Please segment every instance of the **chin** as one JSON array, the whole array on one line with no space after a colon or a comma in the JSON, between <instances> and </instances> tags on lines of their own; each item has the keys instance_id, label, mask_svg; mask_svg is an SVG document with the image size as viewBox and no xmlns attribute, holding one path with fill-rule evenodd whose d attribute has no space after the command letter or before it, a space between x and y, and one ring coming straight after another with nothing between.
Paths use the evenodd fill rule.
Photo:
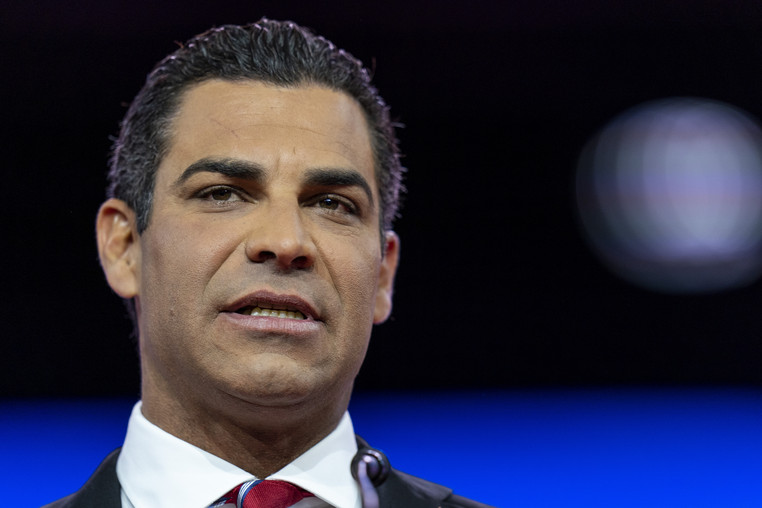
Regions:
<instances>
[{"instance_id":1,"label":"chin","mask_svg":"<svg viewBox=\"0 0 762 508\"><path fill-rule=\"evenodd\" d=\"M319 397L324 390L314 375L305 375L305 368L291 369L264 369L260 367L253 375L236 377L236 384L231 387L229 393L244 401L258 406L273 407L291 407L297 405L302 405L314 398ZM245 379L245 384L240 383Z\"/></svg>"}]
</instances>

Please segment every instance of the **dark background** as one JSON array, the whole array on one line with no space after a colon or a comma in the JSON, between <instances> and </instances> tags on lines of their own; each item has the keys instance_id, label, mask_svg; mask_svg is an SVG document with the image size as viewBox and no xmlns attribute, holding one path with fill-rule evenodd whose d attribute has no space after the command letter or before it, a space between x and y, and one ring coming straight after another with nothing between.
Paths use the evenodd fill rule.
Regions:
<instances>
[{"instance_id":1,"label":"dark background","mask_svg":"<svg viewBox=\"0 0 762 508\"><path fill-rule=\"evenodd\" d=\"M122 302L109 291L98 265L93 233L94 215L102 199L110 137L153 64L187 38L216 24L253 22L263 16L306 24L375 68L375 82L405 128L400 133L408 173L408 195L398 228L403 245L393 319L376 330L358 389L648 385L762 385L762 284L720 294L696 296L663 295L632 287L609 273L590 251L577 225L572 186L576 160L583 144L601 126L623 110L647 100L678 95L700 96L728 102L762 117L762 5L757 1L605 1L425 2L420 0L373 2L188 2L11 0L0 9L2 178L2 340L0 344L0 396L138 395L138 362Z\"/></svg>"}]
</instances>

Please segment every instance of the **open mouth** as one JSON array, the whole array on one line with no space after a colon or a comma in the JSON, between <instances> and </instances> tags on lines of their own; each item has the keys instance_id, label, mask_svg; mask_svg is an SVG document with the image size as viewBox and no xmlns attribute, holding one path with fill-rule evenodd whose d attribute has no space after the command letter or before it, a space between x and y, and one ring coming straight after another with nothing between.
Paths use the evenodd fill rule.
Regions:
<instances>
[{"instance_id":1,"label":"open mouth","mask_svg":"<svg viewBox=\"0 0 762 508\"><path fill-rule=\"evenodd\" d=\"M269 308L258 305L256 306L248 306L238 309L236 313L244 315L268 317L287 319L291 319L304 320L308 318L300 311L286 308Z\"/></svg>"}]
</instances>

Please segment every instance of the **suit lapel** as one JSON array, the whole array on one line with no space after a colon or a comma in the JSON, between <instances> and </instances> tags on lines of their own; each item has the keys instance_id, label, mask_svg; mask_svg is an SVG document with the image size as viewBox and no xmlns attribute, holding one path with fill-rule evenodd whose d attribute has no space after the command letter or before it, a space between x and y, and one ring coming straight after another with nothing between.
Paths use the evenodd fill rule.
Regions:
<instances>
[{"instance_id":1,"label":"suit lapel","mask_svg":"<svg viewBox=\"0 0 762 508\"><path fill-rule=\"evenodd\" d=\"M402 505L406 508L437 508L452 492L449 488L420 479L395 470L392 470L387 480L377 488L380 502L380 508L398 508Z\"/></svg>"},{"instance_id":2,"label":"suit lapel","mask_svg":"<svg viewBox=\"0 0 762 508\"><path fill-rule=\"evenodd\" d=\"M438 508L442 501L449 497L452 493L451 489L392 469L388 477L377 489L381 508L398 508L402 505L406 508ZM369 447L368 443L360 437L356 436L358 448Z\"/></svg>"}]
</instances>

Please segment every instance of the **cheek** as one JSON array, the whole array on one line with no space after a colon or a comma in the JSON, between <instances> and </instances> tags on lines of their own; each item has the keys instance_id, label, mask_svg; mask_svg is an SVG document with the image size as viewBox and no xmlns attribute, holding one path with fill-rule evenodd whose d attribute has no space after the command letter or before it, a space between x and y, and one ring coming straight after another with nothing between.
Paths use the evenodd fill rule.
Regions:
<instances>
[{"instance_id":1,"label":"cheek","mask_svg":"<svg viewBox=\"0 0 762 508\"><path fill-rule=\"evenodd\" d=\"M372 305L377 286L377 279L374 275L374 270L365 265L352 270L347 270L344 275L345 284L342 291L344 295L345 305L350 305L354 308L357 308L363 315L372 313Z\"/></svg>"},{"instance_id":2,"label":"cheek","mask_svg":"<svg viewBox=\"0 0 762 508\"><path fill-rule=\"evenodd\" d=\"M151 305L146 307L153 309L164 308L163 313L173 315L181 309L195 306L199 303L210 280L235 248L236 243L218 229L186 221L174 221L167 220L152 230L143 244L143 258L145 262L142 274L146 298L153 300Z\"/></svg>"},{"instance_id":3,"label":"cheek","mask_svg":"<svg viewBox=\"0 0 762 508\"><path fill-rule=\"evenodd\" d=\"M352 319L359 319L364 324L365 320L372 321L373 310L378 282L378 276L380 260L379 254L370 245L363 248L340 248L333 252L326 253L332 264L333 280L346 313L353 315Z\"/></svg>"}]
</instances>

